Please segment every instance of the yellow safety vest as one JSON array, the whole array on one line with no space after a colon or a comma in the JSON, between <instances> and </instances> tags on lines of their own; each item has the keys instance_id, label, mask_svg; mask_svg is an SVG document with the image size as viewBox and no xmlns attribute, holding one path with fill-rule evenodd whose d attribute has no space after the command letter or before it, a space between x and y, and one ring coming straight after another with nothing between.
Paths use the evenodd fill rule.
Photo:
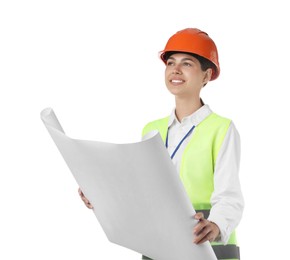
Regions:
<instances>
[{"instance_id":1,"label":"yellow safety vest","mask_svg":"<svg viewBox=\"0 0 290 260\"><path fill-rule=\"evenodd\" d=\"M212 113L196 126L192 135L182 155L180 167L180 177L188 195L196 212L202 211L207 218L208 215L211 208L210 198L214 189L214 170L217 157L231 121L216 114ZM233 260L240 259L237 244L235 232L233 232L230 237L227 245L215 242L211 243L218 259L224 259ZM168 130L168 117L148 123L144 128L142 134L143 136L153 130L158 130L164 142L165 142ZM144 255L142 259L148 259Z\"/></svg>"}]
</instances>

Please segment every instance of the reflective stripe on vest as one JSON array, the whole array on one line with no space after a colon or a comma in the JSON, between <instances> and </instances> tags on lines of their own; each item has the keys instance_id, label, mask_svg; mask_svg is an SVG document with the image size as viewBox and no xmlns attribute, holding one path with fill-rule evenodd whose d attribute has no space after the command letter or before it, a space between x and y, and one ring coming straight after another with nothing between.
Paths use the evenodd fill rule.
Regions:
<instances>
[{"instance_id":1,"label":"reflective stripe on vest","mask_svg":"<svg viewBox=\"0 0 290 260\"><path fill-rule=\"evenodd\" d=\"M217 246L212 246L212 247L217 258L218 259L224 259L239 260L240 258L239 247L238 247L235 245L215 245ZM143 259L145 259L152 260L152 259L148 257L143 255L142 258Z\"/></svg>"}]
</instances>

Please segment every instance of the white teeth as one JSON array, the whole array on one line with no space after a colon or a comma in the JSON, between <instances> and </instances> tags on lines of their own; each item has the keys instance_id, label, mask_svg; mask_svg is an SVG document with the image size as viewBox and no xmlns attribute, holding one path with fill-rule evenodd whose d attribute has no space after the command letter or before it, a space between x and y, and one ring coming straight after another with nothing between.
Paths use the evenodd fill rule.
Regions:
<instances>
[{"instance_id":1,"label":"white teeth","mask_svg":"<svg viewBox=\"0 0 290 260\"><path fill-rule=\"evenodd\" d=\"M171 80L172 83L182 83L184 81L180 80Z\"/></svg>"}]
</instances>

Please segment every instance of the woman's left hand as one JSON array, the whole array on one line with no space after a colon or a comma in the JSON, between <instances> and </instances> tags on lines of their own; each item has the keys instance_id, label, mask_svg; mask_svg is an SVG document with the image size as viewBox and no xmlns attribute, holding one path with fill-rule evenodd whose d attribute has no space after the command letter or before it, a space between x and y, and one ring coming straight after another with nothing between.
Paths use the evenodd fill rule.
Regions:
<instances>
[{"instance_id":1,"label":"woman's left hand","mask_svg":"<svg viewBox=\"0 0 290 260\"><path fill-rule=\"evenodd\" d=\"M193 233L195 236L194 240L193 241L194 243L199 244L203 243L206 241L212 242L213 241L219 236L220 232L219 228L216 224L205 219L203 213L200 212L196 214L195 213L194 218L197 220L199 220L198 224L194 227L193 232Z\"/></svg>"}]
</instances>

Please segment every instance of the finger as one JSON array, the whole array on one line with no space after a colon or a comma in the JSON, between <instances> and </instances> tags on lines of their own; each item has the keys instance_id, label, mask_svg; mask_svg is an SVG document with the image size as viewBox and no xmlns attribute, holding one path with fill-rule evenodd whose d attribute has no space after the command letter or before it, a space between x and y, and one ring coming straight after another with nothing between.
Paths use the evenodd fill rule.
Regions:
<instances>
[{"instance_id":1,"label":"finger","mask_svg":"<svg viewBox=\"0 0 290 260\"><path fill-rule=\"evenodd\" d=\"M194 229L194 234L197 238L197 240L200 240L209 233L213 231L211 225L211 223L209 221L205 220L200 222L199 222Z\"/></svg>"},{"instance_id":2,"label":"finger","mask_svg":"<svg viewBox=\"0 0 290 260\"><path fill-rule=\"evenodd\" d=\"M93 207L89 200L87 199L80 188L79 187L78 192L82 200L89 209L93 209Z\"/></svg>"},{"instance_id":3,"label":"finger","mask_svg":"<svg viewBox=\"0 0 290 260\"><path fill-rule=\"evenodd\" d=\"M90 209L93 209L93 207L91 203L89 203L85 205Z\"/></svg>"},{"instance_id":4,"label":"finger","mask_svg":"<svg viewBox=\"0 0 290 260\"><path fill-rule=\"evenodd\" d=\"M89 201L83 193L81 190L80 196L84 203L87 203L85 204L89 203Z\"/></svg>"},{"instance_id":5,"label":"finger","mask_svg":"<svg viewBox=\"0 0 290 260\"><path fill-rule=\"evenodd\" d=\"M194 234L197 235L208 225L208 222L206 221L199 221L194 228L193 231Z\"/></svg>"},{"instance_id":6,"label":"finger","mask_svg":"<svg viewBox=\"0 0 290 260\"><path fill-rule=\"evenodd\" d=\"M200 220L200 221L204 219L204 214L201 212L199 212L195 214L194 217L196 220Z\"/></svg>"},{"instance_id":7,"label":"finger","mask_svg":"<svg viewBox=\"0 0 290 260\"><path fill-rule=\"evenodd\" d=\"M208 233L203 236L196 237L196 240L195 238L194 243L199 244L201 244L207 241L211 242L213 241L212 234L211 236L212 232L210 232Z\"/></svg>"},{"instance_id":8,"label":"finger","mask_svg":"<svg viewBox=\"0 0 290 260\"><path fill-rule=\"evenodd\" d=\"M82 198L83 202L87 205L91 203L90 202L87 198L83 196Z\"/></svg>"},{"instance_id":9,"label":"finger","mask_svg":"<svg viewBox=\"0 0 290 260\"><path fill-rule=\"evenodd\" d=\"M85 196L83 200L85 204L89 209L90 209L94 208L93 207L89 200L88 200Z\"/></svg>"},{"instance_id":10,"label":"finger","mask_svg":"<svg viewBox=\"0 0 290 260\"><path fill-rule=\"evenodd\" d=\"M80 196L82 200L85 204L90 204L90 201L83 195L85 194L81 194Z\"/></svg>"},{"instance_id":11,"label":"finger","mask_svg":"<svg viewBox=\"0 0 290 260\"><path fill-rule=\"evenodd\" d=\"M208 227L207 227L203 229L200 233L195 236L197 237L195 237L193 242L197 244L200 244L211 239L212 239L211 233L212 233L210 228Z\"/></svg>"}]
</instances>

